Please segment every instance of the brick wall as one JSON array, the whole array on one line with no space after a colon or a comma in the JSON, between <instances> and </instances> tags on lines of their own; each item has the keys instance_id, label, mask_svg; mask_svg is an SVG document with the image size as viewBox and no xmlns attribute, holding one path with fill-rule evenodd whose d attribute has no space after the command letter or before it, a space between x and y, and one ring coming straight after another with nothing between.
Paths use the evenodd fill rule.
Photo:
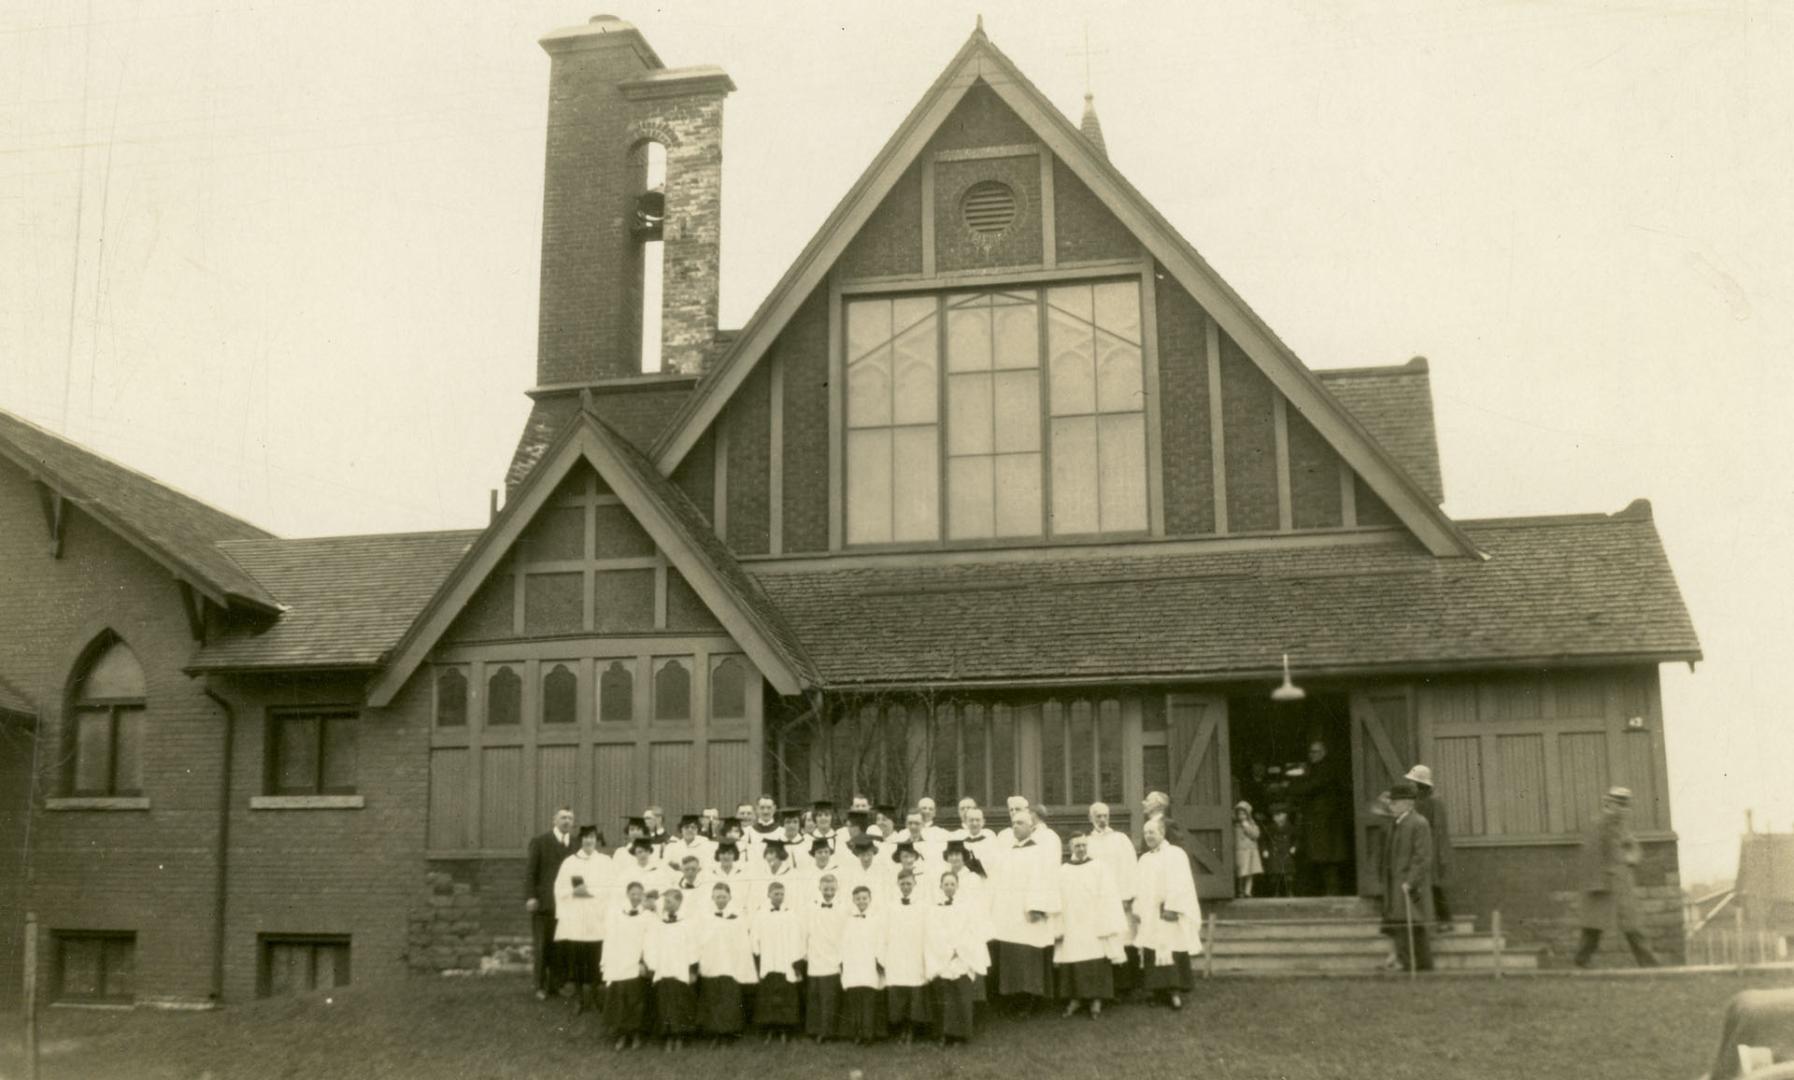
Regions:
<instances>
[{"instance_id":1,"label":"brick wall","mask_svg":"<svg viewBox=\"0 0 1794 1080\"><path fill-rule=\"evenodd\" d=\"M922 268L921 214L921 157L903 175L845 249L836 264L837 272L850 277L920 275Z\"/></svg>"},{"instance_id":2,"label":"brick wall","mask_svg":"<svg viewBox=\"0 0 1794 1080\"><path fill-rule=\"evenodd\" d=\"M770 550L770 389L769 364L763 362L756 366L729 402L726 412L728 463L726 474L728 505L725 540L737 554L762 554Z\"/></svg>"},{"instance_id":3,"label":"brick wall","mask_svg":"<svg viewBox=\"0 0 1794 1080\"><path fill-rule=\"evenodd\" d=\"M1294 406L1287 408L1289 462L1293 527L1299 529L1338 527L1343 522L1339 475L1339 458L1325 439Z\"/></svg>"},{"instance_id":4,"label":"brick wall","mask_svg":"<svg viewBox=\"0 0 1794 1080\"><path fill-rule=\"evenodd\" d=\"M1061 161L1055 158L1054 184L1056 257L1061 263L1084 260L1138 257L1141 250L1140 242L1082 181Z\"/></svg>"},{"instance_id":5,"label":"brick wall","mask_svg":"<svg viewBox=\"0 0 1794 1080\"><path fill-rule=\"evenodd\" d=\"M1221 336L1221 378L1226 459L1228 525L1232 532L1275 530L1279 523L1277 470L1273 413L1274 387L1229 336Z\"/></svg>"},{"instance_id":6,"label":"brick wall","mask_svg":"<svg viewBox=\"0 0 1794 1080\"><path fill-rule=\"evenodd\" d=\"M0 716L0 917L5 919L0 925L0 1011L16 1001L21 990L22 916L27 907L27 879L24 849L30 810L32 749L34 733L29 723Z\"/></svg>"},{"instance_id":7,"label":"brick wall","mask_svg":"<svg viewBox=\"0 0 1794 1080\"><path fill-rule=\"evenodd\" d=\"M1209 418L1210 406L1206 353L1206 315L1193 299L1159 267L1155 273L1161 395L1163 493L1167 534L1176 535L1212 533L1215 529L1213 455Z\"/></svg>"},{"instance_id":8,"label":"brick wall","mask_svg":"<svg viewBox=\"0 0 1794 1080\"><path fill-rule=\"evenodd\" d=\"M790 553L827 551L829 538L829 426L828 305L826 292L820 288L807 299L782 334L776 348L783 364L783 549Z\"/></svg>"},{"instance_id":9,"label":"brick wall","mask_svg":"<svg viewBox=\"0 0 1794 1080\"><path fill-rule=\"evenodd\" d=\"M686 380L666 381L648 379L639 382L592 388L593 409L604 422L633 445L645 449L655 441L691 393L692 383ZM579 409L579 395L569 392L535 399L504 479L507 497L523 482L547 449Z\"/></svg>"},{"instance_id":10,"label":"brick wall","mask_svg":"<svg viewBox=\"0 0 1794 1080\"><path fill-rule=\"evenodd\" d=\"M941 273L1007 266L1037 266L1043 263L1043 215L1039 156L1028 156L937 162L934 172L934 213L936 264ZM975 233L965 222L961 203L973 185L989 181L1003 184L1014 194L1015 217L1009 226L996 234Z\"/></svg>"},{"instance_id":11,"label":"brick wall","mask_svg":"<svg viewBox=\"0 0 1794 1080\"><path fill-rule=\"evenodd\" d=\"M674 471L671 479L692 501L707 522L711 520L714 510L715 469L714 452L715 448L712 428L703 434Z\"/></svg>"},{"instance_id":12,"label":"brick wall","mask_svg":"<svg viewBox=\"0 0 1794 1080\"><path fill-rule=\"evenodd\" d=\"M980 81L971 87L944 121L924 152L931 154L943 150L1038 143L1038 138L1030 127L1013 112L989 86Z\"/></svg>"}]
</instances>

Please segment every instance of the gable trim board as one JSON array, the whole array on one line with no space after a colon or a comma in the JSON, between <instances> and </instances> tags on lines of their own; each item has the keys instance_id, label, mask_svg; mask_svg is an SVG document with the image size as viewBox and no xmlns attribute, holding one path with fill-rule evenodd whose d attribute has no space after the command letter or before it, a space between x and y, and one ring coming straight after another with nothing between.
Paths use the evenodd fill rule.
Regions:
<instances>
[{"instance_id":1,"label":"gable trim board","mask_svg":"<svg viewBox=\"0 0 1794 1080\"><path fill-rule=\"evenodd\" d=\"M805 687L801 659L789 656L760 614L735 596L708 554L662 504L663 494L649 490L652 483L667 484L664 478L643 476L628 460L629 448L593 414L583 407L552 444L509 504L457 565L395 648L386 667L368 688L368 704L382 708L390 703L546 503L569 470L581 460L591 465L679 572L779 693L794 696Z\"/></svg>"},{"instance_id":2,"label":"gable trim board","mask_svg":"<svg viewBox=\"0 0 1794 1080\"><path fill-rule=\"evenodd\" d=\"M962 98L977 83L984 82L1106 206L1244 352L1435 556L1481 556L1479 550L1381 445L1189 244L980 31L976 30L841 201L658 440L652 455L662 474L669 474L693 447L812 292L830 278L830 269Z\"/></svg>"}]
</instances>

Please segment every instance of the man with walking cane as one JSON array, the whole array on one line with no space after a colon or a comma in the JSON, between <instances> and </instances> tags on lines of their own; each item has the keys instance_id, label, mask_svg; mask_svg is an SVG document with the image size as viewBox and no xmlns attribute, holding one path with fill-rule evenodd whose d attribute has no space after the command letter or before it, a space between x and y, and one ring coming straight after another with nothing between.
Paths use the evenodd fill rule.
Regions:
<instances>
[{"instance_id":1,"label":"man with walking cane","mask_svg":"<svg viewBox=\"0 0 1794 1080\"><path fill-rule=\"evenodd\" d=\"M1383 920L1384 932L1395 938L1398 964L1411 974L1434 969L1428 933L1435 919L1431 883L1433 861L1431 825L1413 809L1418 792L1414 784L1404 779L1393 786L1389 793L1389 806L1395 822L1390 826L1383 868L1384 907Z\"/></svg>"}]
</instances>

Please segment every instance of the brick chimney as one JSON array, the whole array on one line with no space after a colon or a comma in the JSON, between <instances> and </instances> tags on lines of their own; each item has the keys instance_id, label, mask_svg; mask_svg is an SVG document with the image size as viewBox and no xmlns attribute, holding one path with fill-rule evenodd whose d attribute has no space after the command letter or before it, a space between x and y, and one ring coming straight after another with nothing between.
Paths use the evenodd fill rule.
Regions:
<instances>
[{"instance_id":1,"label":"brick chimney","mask_svg":"<svg viewBox=\"0 0 1794 1080\"><path fill-rule=\"evenodd\" d=\"M667 69L634 25L603 14L585 25L551 33L540 42L551 58L550 100L547 135L539 319L537 389L573 388L642 374L644 252L656 240L663 246L661 371L697 375L714 346L717 328L720 257L721 138L723 100L735 85L719 67ZM664 199L647 190L648 143L659 143L665 150Z\"/></svg>"}]
</instances>

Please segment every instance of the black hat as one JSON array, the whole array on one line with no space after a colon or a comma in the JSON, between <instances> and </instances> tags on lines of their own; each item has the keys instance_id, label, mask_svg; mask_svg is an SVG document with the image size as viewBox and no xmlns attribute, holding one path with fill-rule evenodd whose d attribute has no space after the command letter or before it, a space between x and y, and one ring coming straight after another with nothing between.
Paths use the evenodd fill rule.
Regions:
<instances>
[{"instance_id":1,"label":"black hat","mask_svg":"<svg viewBox=\"0 0 1794 1080\"><path fill-rule=\"evenodd\" d=\"M632 855L638 851L644 851L651 854L654 850L654 845L644 837L635 837L629 845L629 850Z\"/></svg>"},{"instance_id":2,"label":"black hat","mask_svg":"<svg viewBox=\"0 0 1794 1080\"><path fill-rule=\"evenodd\" d=\"M878 815L889 817L895 820L898 812L896 805L885 803L875 805L875 810Z\"/></svg>"},{"instance_id":3,"label":"black hat","mask_svg":"<svg viewBox=\"0 0 1794 1080\"><path fill-rule=\"evenodd\" d=\"M702 823L702 819L700 815L694 814L685 814L680 817L678 827L682 829L687 826L697 827L701 827Z\"/></svg>"},{"instance_id":4,"label":"black hat","mask_svg":"<svg viewBox=\"0 0 1794 1080\"><path fill-rule=\"evenodd\" d=\"M739 846L735 842L728 840L722 840L717 843L715 848L714 855L719 860L725 853L739 858L740 854Z\"/></svg>"},{"instance_id":5,"label":"black hat","mask_svg":"<svg viewBox=\"0 0 1794 1080\"><path fill-rule=\"evenodd\" d=\"M730 818L723 821L721 831L726 835L732 829L739 833L745 832L745 828L741 820L737 818Z\"/></svg>"},{"instance_id":6,"label":"black hat","mask_svg":"<svg viewBox=\"0 0 1794 1080\"><path fill-rule=\"evenodd\" d=\"M825 838L816 838L810 846L810 852L813 854L820 852L828 852L832 853L834 849L831 841Z\"/></svg>"},{"instance_id":7,"label":"black hat","mask_svg":"<svg viewBox=\"0 0 1794 1080\"><path fill-rule=\"evenodd\" d=\"M638 829L645 833L648 827L644 816L625 816L626 828L631 829Z\"/></svg>"},{"instance_id":8,"label":"black hat","mask_svg":"<svg viewBox=\"0 0 1794 1080\"><path fill-rule=\"evenodd\" d=\"M811 808L813 812L828 812L832 814L835 808L835 804L829 800L818 800L813 802Z\"/></svg>"},{"instance_id":9,"label":"black hat","mask_svg":"<svg viewBox=\"0 0 1794 1080\"><path fill-rule=\"evenodd\" d=\"M600 845L603 841L602 835L596 825L584 825L579 827L578 832L578 838L583 841L588 836L592 836L598 839Z\"/></svg>"},{"instance_id":10,"label":"black hat","mask_svg":"<svg viewBox=\"0 0 1794 1080\"><path fill-rule=\"evenodd\" d=\"M864 832L871 824L871 815L865 811L850 811L847 815L848 824Z\"/></svg>"},{"instance_id":11,"label":"black hat","mask_svg":"<svg viewBox=\"0 0 1794 1080\"><path fill-rule=\"evenodd\" d=\"M863 834L853 838L850 842L850 849L856 853L867 850L876 850L878 845L876 841L868 835Z\"/></svg>"},{"instance_id":12,"label":"black hat","mask_svg":"<svg viewBox=\"0 0 1794 1080\"><path fill-rule=\"evenodd\" d=\"M904 840L894 844L891 856L892 862L900 862L902 854L906 851L921 858L921 854L917 849L913 841Z\"/></svg>"},{"instance_id":13,"label":"black hat","mask_svg":"<svg viewBox=\"0 0 1794 1080\"><path fill-rule=\"evenodd\" d=\"M1389 797L1393 800L1415 800L1418 796L1418 790L1412 782L1401 780L1392 785L1389 791Z\"/></svg>"},{"instance_id":14,"label":"black hat","mask_svg":"<svg viewBox=\"0 0 1794 1080\"><path fill-rule=\"evenodd\" d=\"M764 840L759 843L762 850L762 858L767 853L776 852L781 859L789 857L785 842L777 840Z\"/></svg>"},{"instance_id":15,"label":"black hat","mask_svg":"<svg viewBox=\"0 0 1794 1080\"><path fill-rule=\"evenodd\" d=\"M801 820L804 810L798 807L785 807L780 810L778 815L779 821L794 820Z\"/></svg>"}]
</instances>

